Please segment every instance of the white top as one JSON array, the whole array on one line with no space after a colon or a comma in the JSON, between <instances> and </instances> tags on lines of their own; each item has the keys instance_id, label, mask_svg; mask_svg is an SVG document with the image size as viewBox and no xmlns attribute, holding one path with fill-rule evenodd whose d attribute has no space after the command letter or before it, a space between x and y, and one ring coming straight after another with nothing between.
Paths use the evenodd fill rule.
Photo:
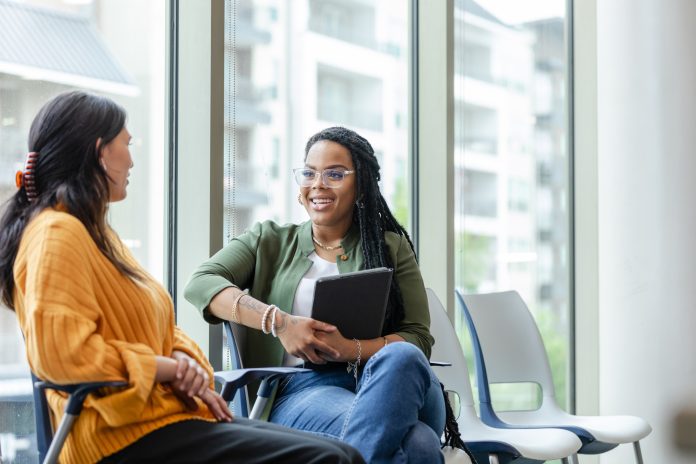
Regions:
<instances>
[{"instance_id":1,"label":"white top","mask_svg":"<svg viewBox=\"0 0 696 464\"><path fill-rule=\"evenodd\" d=\"M302 278L296 290L293 302L292 313L293 315L305 317L311 317L314 293L317 279L325 277L339 274L337 263L328 261L320 257L313 251L308 257L312 261L312 265ZM302 360L286 353L283 362L283 366L295 366L302 363Z\"/></svg>"}]
</instances>

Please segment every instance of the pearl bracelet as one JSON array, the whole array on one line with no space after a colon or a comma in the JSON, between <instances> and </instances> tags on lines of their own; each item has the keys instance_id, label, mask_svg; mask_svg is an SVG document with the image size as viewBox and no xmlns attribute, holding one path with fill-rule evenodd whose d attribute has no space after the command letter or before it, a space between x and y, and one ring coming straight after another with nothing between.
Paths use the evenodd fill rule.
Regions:
<instances>
[{"instance_id":1,"label":"pearl bracelet","mask_svg":"<svg viewBox=\"0 0 696 464\"><path fill-rule=\"evenodd\" d=\"M276 327L276 315L278 311L278 307L274 305L272 305L273 309L273 312L271 318L271 333L273 337L277 338Z\"/></svg>"},{"instance_id":2,"label":"pearl bracelet","mask_svg":"<svg viewBox=\"0 0 696 464\"><path fill-rule=\"evenodd\" d=\"M266 329L266 323L268 319L268 316L275 306L270 304L264 312L261 321L261 329L264 334L270 334L271 332Z\"/></svg>"}]
</instances>

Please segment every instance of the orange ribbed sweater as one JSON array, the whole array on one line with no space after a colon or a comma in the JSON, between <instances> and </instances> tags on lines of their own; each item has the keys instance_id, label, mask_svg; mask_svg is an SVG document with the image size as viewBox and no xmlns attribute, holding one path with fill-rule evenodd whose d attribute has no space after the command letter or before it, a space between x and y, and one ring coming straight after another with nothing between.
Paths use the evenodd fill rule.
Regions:
<instances>
[{"instance_id":1,"label":"orange ribbed sweater","mask_svg":"<svg viewBox=\"0 0 696 464\"><path fill-rule=\"evenodd\" d=\"M122 249L122 256L146 277L141 283L124 276L103 256L81 222L70 214L56 210L44 210L28 224L22 238L14 266L15 284L14 303L20 325L25 337L29 363L36 376L60 384L96 381L128 381L129 387L102 396L90 395L62 451L61 463L91 463L122 449L146 434L165 425L187 419L214 420L206 406L199 401L199 410L191 413L164 385L155 383L156 355L170 356L173 350L185 351L207 369L212 380L212 369L199 347L175 326L172 302L166 290L141 268L114 234L113 239ZM50 391L47 399L57 421L62 417L65 400L62 394Z\"/></svg>"}]
</instances>

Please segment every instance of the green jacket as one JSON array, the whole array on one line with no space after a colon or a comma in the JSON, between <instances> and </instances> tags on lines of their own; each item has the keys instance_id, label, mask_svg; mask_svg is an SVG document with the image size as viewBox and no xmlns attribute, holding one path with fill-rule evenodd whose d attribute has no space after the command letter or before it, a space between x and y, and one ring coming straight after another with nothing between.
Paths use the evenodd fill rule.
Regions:
<instances>
[{"instance_id":1,"label":"green jacket","mask_svg":"<svg viewBox=\"0 0 696 464\"><path fill-rule=\"evenodd\" d=\"M221 323L220 319L210 313L208 306L213 297L225 288L233 286L243 289L249 289L251 296L265 303L274 304L286 312L291 312L295 293L301 279L313 264L308 257L314 250L311 234L311 221L300 224L279 225L271 221L256 224L249 230L234 239L224 248L202 264L193 274L185 289L185 298L200 310L205 320L211 323ZM387 231L386 240L394 266L394 277L398 282L403 296L405 315L396 333L422 350L429 357L434 340L429 331L430 320L424 284L414 255L405 237ZM278 366L282 363L284 350L279 340L255 330L248 330L244 345L240 347L244 367ZM345 253L337 258L339 274L363 269L363 258L358 227L354 225L341 243Z\"/></svg>"}]
</instances>

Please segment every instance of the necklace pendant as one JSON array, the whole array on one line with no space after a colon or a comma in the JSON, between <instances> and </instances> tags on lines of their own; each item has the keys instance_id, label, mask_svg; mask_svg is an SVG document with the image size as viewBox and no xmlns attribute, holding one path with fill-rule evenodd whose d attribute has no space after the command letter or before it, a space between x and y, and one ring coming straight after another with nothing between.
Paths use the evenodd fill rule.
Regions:
<instances>
[{"instance_id":1,"label":"necklace pendant","mask_svg":"<svg viewBox=\"0 0 696 464\"><path fill-rule=\"evenodd\" d=\"M329 246L325 245L320 242L312 235L312 241L318 246L323 249L327 251L332 251L343 248L341 244L334 246Z\"/></svg>"}]
</instances>

